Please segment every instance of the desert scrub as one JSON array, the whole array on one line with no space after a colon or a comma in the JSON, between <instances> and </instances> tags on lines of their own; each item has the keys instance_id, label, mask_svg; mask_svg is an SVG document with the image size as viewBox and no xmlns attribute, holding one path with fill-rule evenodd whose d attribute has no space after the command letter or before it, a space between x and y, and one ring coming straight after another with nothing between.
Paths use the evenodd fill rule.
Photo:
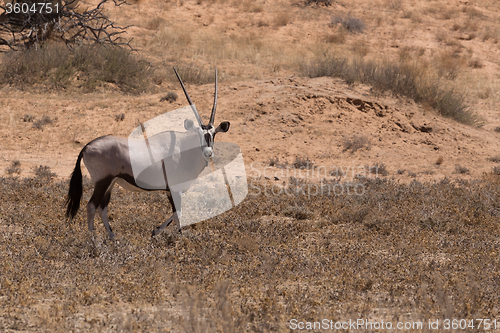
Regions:
<instances>
[{"instance_id":1,"label":"desert scrub","mask_svg":"<svg viewBox=\"0 0 500 333\"><path fill-rule=\"evenodd\" d=\"M331 26L335 26L340 25L342 28L351 33L361 33L365 30L366 26L364 22L365 21L363 21L348 14L349 15L341 16L333 16L331 19Z\"/></svg>"},{"instance_id":2,"label":"desert scrub","mask_svg":"<svg viewBox=\"0 0 500 333\"><path fill-rule=\"evenodd\" d=\"M49 181L58 176L53 172L52 172L50 167L48 166L44 166L40 165L34 168L34 170L35 175L37 179Z\"/></svg>"},{"instance_id":3,"label":"desert scrub","mask_svg":"<svg viewBox=\"0 0 500 333\"><path fill-rule=\"evenodd\" d=\"M188 83L200 85L206 84L214 82L215 72L213 71L202 68L191 63L186 64L182 64L178 66L177 70L182 79L184 83ZM171 81L177 83L177 77L172 73L169 77ZM218 81L220 82L222 78L219 72L218 75Z\"/></svg>"},{"instance_id":4,"label":"desert scrub","mask_svg":"<svg viewBox=\"0 0 500 333\"><path fill-rule=\"evenodd\" d=\"M292 166L297 169L304 169L308 170L310 169L314 169L314 162L309 159L309 158L305 156L301 157L300 156L296 156Z\"/></svg>"},{"instance_id":5,"label":"desert scrub","mask_svg":"<svg viewBox=\"0 0 500 333\"><path fill-rule=\"evenodd\" d=\"M0 84L10 84L22 89L32 86L44 86L56 90L68 87L73 84L77 85L87 91L92 91L106 83L113 83L125 92L138 93L147 90L150 84L150 78L151 71L145 62L128 50L116 46L104 45L82 45L70 50L65 46L55 43L49 43L38 49L30 49L19 51L10 51L2 55L2 61L0 65Z\"/></svg>"},{"instance_id":6,"label":"desert scrub","mask_svg":"<svg viewBox=\"0 0 500 333\"><path fill-rule=\"evenodd\" d=\"M167 101L171 103L175 102L177 100L178 96L175 92L169 91L165 96L160 99L160 102Z\"/></svg>"},{"instance_id":7,"label":"desert scrub","mask_svg":"<svg viewBox=\"0 0 500 333\"><path fill-rule=\"evenodd\" d=\"M470 172L468 168L463 166L459 164L456 164L455 167L455 173L462 174L469 174L469 172Z\"/></svg>"},{"instance_id":8,"label":"desert scrub","mask_svg":"<svg viewBox=\"0 0 500 333\"><path fill-rule=\"evenodd\" d=\"M33 128L40 130L43 130L44 126L48 125L52 125L54 122L54 121L50 116L45 115L42 117L43 118L33 122Z\"/></svg>"},{"instance_id":9,"label":"desert scrub","mask_svg":"<svg viewBox=\"0 0 500 333\"><path fill-rule=\"evenodd\" d=\"M374 165L370 166L365 166L365 168L368 174L368 176L373 176L378 177L379 175L383 176L387 176L390 174L389 173L385 164L383 163L375 163Z\"/></svg>"},{"instance_id":10,"label":"desert scrub","mask_svg":"<svg viewBox=\"0 0 500 333\"><path fill-rule=\"evenodd\" d=\"M321 5L330 6L332 1L330 0L306 0L305 3L309 5L314 4Z\"/></svg>"},{"instance_id":11,"label":"desert scrub","mask_svg":"<svg viewBox=\"0 0 500 333\"><path fill-rule=\"evenodd\" d=\"M371 147L371 143L369 139L365 136L361 134L361 135L354 134L350 136L345 136L342 141L343 149L343 151L348 151L354 152L358 150L369 150Z\"/></svg>"},{"instance_id":12,"label":"desert scrub","mask_svg":"<svg viewBox=\"0 0 500 333\"><path fill-rule=\"evenodd\" d=\"M434 76L423 63L402 60L397 62L366 60L358 58L350 59L329 54L317 56L312 60L301 63L300 68L301 74L310 78L325 76L338 77L350 84L358 82L371 85L375 91L382 92L390 91L397 96L404 96L412 99L419 103L424 103L436 109L440 114L465 124L474 125L481 125L481 119L470 109L465 100L465 94L442 83L439 77Z\"/></svg>"},{"instance_id":13,"label":"desert scrub","mask_svg":"<svg viewBox=\"0 0 500 333\"><path fill-rule=\"evenodd\" d=\"M16 160L12 161L8 168L6 170L6 174L9 175L13 175L15 174L19 176L21 172L21 163L19 160Z\"/></svg>"}]
</instances>

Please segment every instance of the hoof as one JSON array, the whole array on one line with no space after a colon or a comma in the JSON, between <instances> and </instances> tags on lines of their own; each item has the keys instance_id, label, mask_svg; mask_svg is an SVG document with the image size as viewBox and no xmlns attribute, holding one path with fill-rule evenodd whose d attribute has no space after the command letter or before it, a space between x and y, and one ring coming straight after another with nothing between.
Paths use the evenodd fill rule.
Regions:
<instances>
[{"instance_id":1,"label":"hoof","mask_svg":"<svg viewBox=\"0 0 500 333\"><path fill-rule=\"evenodd\" d=\"M153 230L151 237L153 237L159 234L161 231L159 228L157 228Z\"/></svg>"}]
</instances>

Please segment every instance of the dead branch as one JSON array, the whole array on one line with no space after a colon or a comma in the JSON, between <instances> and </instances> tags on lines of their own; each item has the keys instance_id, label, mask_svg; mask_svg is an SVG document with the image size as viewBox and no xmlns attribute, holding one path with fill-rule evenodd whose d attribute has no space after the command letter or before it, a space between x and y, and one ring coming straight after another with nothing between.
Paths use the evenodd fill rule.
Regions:
<instances>
[{"instance_id":1,"label":"dead branch","mask_svg":"<svg viewBox=\"0 0 500 333\"><path fill-rule=\"evenodd\" d=\"M126 3L125 0L101 0L96 7L80 10L79 0L7 0L4 6L0 6L3 11L0 15L0 52L8 50L17 50L21 48L38 48L47 40L58 40L63 42L70 48L75 45L94 43L126 46L132 49L129 41L122 36L128 27L121 27L114 24L103 12L105 4L112 2L116 7Z\"/></svg>"}]
</instances>

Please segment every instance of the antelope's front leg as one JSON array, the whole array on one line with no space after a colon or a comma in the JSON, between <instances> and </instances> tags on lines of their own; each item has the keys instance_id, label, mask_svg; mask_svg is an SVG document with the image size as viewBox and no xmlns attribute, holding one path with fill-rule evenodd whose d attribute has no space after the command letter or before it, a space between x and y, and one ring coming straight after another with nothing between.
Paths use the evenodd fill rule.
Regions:
<instances>
[{"instance_id":1,"label":"antelope's front leg","mask_svg":"<svg viewBox=\"0 0 500 333\"><path fill-rule=\"evenodd\" d=\"M154 229L152 233L152 237L156 236L157 235L163 230L170 225L171 222L175 220L178 227L179 233L180 231L180 222L178 216L178 212L174 212L170 218L165 222L161 225L155 229Z\"/></svg>"}]
</instances>

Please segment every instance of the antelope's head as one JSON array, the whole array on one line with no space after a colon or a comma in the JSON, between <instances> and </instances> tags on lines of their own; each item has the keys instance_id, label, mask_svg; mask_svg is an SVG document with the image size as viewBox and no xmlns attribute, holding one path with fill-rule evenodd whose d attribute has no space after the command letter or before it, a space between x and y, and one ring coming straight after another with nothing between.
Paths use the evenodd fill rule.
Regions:
<instances>
[{"instance_id":1,"label":"antelope's head","mask_svg":"<svg viewBox=\"0 0 500 333\"><path fill-rule=\"evenodd\" d=\"M192 102L177 71L174 66L174 70L189 103L197 120L199 126L195 127L194 121L187 119L184 122L184 126L186 130L193 130L197 132L200 138L203 158L208 162L214 156L213 151L214 139L216 134L220 132L228 132L230 125L228 121L221 122L215 129L214 124L217 102L217 70L215 70L215 86L214 101L210 119L207 125L204 124L195 106Z\"/></svg>"}]
</instances>

